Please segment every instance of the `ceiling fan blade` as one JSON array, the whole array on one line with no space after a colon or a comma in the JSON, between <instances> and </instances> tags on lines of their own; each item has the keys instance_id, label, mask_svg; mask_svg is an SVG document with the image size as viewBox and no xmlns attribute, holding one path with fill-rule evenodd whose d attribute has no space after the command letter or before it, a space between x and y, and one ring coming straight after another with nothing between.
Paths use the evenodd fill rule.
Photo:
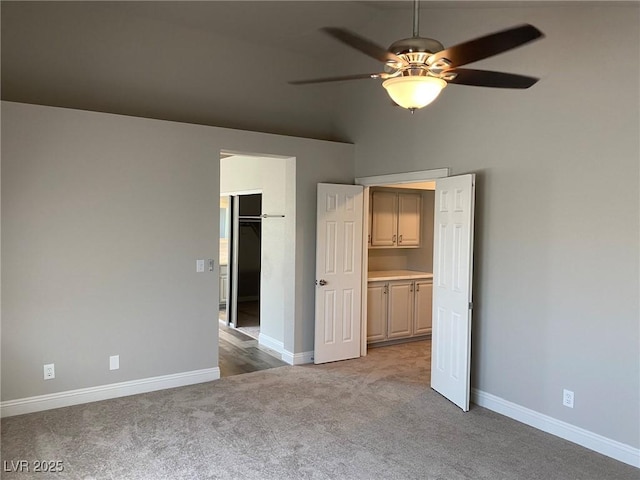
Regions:
<instances>
[{"instance_id":1,"label":"ceiling fan blade","mask_svg":"<svg viewBox=\"0 0 640 480\"><path fill-rule=\"evenodd\" d=\"M342 76L322 78L315 79L301 80L290 81L287 83L294 85L299 85L321 83L340 81L352 80L372 78L383 78L387 75L383 73L371 73L369 74L358 74Z\"/></svg>"},{"instance_id":2,"label":"ceiling fan blade","mask_svg":"<svg viewBox=\"0 0 640 480\"><path fill-rule=\"evenodd\" d=\"M522 25L474 39L451 47L435 53L427 60L427 64L431 65L442 59L446 59L451 62L452 67L461 66L470 63L507 51L544 36L544 34L535 27L528 24Z\"/></svg>"},{"instance_id":3,"label":"ceiling fan blade","mask_svg":"<svg viewBox=\"0 0 640 480\"><path fill-rule=\"evenodd\" d=\"M525 89L531 87L540 79L522 75L499 72L491 71L467 69L454 69L449 71L457 74L453 80L447 80L448 83L464 85L499 88Z\"/></svg>"},{"instance_id":4,"label":"ceiling fan blade","mask_svg":"<svg viewBox=\"0 0 640 480\"><path fill-rule=\"evenodd\" d=\"M384 63L391 62L396 63L399 65L405 65L406 63L403 59L392 53L386 49L365 38L345 29L334 27L324 27L322 30L343 43L367 55Z\"/></svg>"}]
</instances>

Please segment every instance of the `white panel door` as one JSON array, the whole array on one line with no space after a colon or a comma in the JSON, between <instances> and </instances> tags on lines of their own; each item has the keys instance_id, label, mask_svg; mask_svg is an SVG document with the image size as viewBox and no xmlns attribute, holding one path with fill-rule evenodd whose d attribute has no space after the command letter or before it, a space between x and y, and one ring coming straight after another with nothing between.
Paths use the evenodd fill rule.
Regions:
<instances>
[{"instance_id":1,"label":"white panel door","mask_svg":"<svg viewBox=\"0 0 640 480\"><path fill-rule=\"evenodd\" d=\"M471 174L444 178L436 180L435 202L433 284L433 320L431 374L431 387L450 400L465 411L469 411L470 387L471 320L474 203L475 185L475 175Z\"/></svg>"},{"instance_id":2,"label":"white panel door","mask_svg":"<svg viewBox=\"0 0 640 480\"><path fill-rule=\"evenodd\" d=\"M362 262L363 236L363 187L354 185L318 184L317 218L316 269L315 332L314 361L317 364L359 357L361 340Z\"/></svg>"}]
</instances>

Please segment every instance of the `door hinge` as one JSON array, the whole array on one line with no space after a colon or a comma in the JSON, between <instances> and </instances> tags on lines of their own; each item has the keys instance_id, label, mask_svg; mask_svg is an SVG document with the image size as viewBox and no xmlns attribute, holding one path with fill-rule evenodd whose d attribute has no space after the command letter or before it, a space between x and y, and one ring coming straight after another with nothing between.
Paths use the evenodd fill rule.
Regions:
<instances>
[{"instance_id":1,"label":"door hinge","mask_svg":"<svg viewBox=\"0 0 640 480\"><path fill-rule=\"evenodd\" d=\"M469 302L468 304L468 308L469 310L473 310L473 302Z\"/></svg>"}]
</instances>

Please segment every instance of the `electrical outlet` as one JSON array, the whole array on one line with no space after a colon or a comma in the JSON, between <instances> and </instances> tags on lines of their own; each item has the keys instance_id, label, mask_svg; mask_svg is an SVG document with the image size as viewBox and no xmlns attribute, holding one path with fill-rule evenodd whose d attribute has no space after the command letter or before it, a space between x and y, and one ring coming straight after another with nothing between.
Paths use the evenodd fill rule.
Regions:
<instances>
[{"instance_id":1,"label":"electrical outlet","mask_svg":"<svg viewBox=\"0 0 640 480\"><path fill-rule=\"evenodd\" d=\"M55 377L55 369L54 364L45 364L44 367L44 380L54 379Z\"/></svg>"},{"instance_id":2,"label":"electrical outlet","mask_svg":"<svg viewBox=\"0 0 640 480\"><path fill-rule=\"evenodd\" d=\"M115 370L119 369L119 355L109 356L109 366L110 370Z\"/></svg>"},{"instance_id":3,"label":"electrical outlet","mask_svg":"<svg viewBox=\"0 0 640 480\"><path fill-rule=\"evenodd\" d=\"M574 392L566 389L564 389L563 392L563 405L567 407L572 408L574 407Z\"/></svg>"},{"instance_id":4,"label":"electrical outlet","mask_svg":"<svg viewBox=\"0 0 640 480\"><path fill-rule=\"evenodd\" d=\"M204 259L198 259L196 262L196 271L197 273L201 273L204 272L205 268L205 263Z\"/></svg>"}]
</instances>

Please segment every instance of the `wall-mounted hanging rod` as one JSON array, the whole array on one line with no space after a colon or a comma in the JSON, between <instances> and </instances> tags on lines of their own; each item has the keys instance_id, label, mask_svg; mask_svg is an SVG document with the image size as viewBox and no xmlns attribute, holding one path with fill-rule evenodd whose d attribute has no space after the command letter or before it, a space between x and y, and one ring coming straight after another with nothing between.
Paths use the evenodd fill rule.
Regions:
<instances>
[{"instance_id":1,"label":"wall-mounted hanging rod","mask_svg":"<svg viewBox=\"0 0 640 480\"><path fill-rule=\"evenodd\" d=\"M264 218L283 218L286 216L284 215L265 214L262 214L261 217Z\"/></svg>"}]
</instances>

